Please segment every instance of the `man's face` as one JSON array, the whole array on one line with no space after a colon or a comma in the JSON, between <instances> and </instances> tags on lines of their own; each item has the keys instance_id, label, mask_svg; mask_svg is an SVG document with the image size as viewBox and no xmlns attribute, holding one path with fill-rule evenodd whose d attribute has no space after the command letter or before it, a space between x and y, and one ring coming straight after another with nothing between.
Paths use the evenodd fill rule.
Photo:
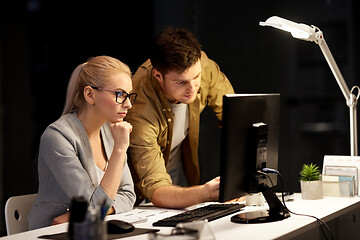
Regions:
<instances>
[{"instance_id":1,"label":"man's face","mask_svg":"<svg viewBox=\"0 0 360 240\"><path fill-rule=\"evenodd\" d=\"M196 99L196 95L199 89L201 81L201 70L202 72L200 58L195 64L188 69L181 73L177 73L176 71L171 71L167 73L163 76L160 72L155 69L153 71L154 76L159 82L164 91L166 98L172 103L178 102L186 104L192 103Z\"/></svg>"}]
</instances>

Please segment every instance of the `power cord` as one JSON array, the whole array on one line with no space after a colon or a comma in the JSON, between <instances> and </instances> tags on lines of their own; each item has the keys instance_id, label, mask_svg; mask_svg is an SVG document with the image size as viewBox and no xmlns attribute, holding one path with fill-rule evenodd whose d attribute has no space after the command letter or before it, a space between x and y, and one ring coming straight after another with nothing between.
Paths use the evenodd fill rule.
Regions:
<instances>
[{"instance_id":1,"label":"power cord","mask_svg":"<svg viewBox=\"0 0 360 240\"><path fill-rule=\"evenodd\" d=\"M286 206L284 196L284 190L283 179L279 171L269 168L263 168L262 167L261 172L265 173L269 173L276 174L278 175L281 181L282 203L283 202L284 207L291 213L295 215L302 216L310 217L315 219L318 221L320 228L321 231L326 240L328 237L325 232L323 228L324 225L330 235L331 239L331 240L335 240L334 239L332 232L326 223L320 219L315 216L311 215L295 213L293 212ZM273 185L272 181L271 184Z\"/></svg>"}]
</instances>

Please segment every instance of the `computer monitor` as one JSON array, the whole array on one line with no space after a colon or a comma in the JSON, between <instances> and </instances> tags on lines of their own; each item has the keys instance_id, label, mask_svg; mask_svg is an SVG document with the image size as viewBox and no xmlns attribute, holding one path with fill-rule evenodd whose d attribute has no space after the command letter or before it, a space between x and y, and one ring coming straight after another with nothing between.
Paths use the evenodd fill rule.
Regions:
<instances>
[{"instance_id":1,"label":"computer monitor","mask_svg":"<svg viewBox=\"0 0 360 240\"><path fill-rule=\"evenodd\" d=\"M228 94L223 97L223 109L221 139L220 185L220 192L219 201L223 202L253 193L262 192L269 205L270 210L265 212L259 212L252 216L236 215L232 221L248 223L253 222L265 222L279 220L289 216L289 214L276 196L270 189L277 185L277 174L266 174L262 170L267 168L276 170L278 166L279 128L280 98L280 94Z\"/></svg>"}]
</instances>

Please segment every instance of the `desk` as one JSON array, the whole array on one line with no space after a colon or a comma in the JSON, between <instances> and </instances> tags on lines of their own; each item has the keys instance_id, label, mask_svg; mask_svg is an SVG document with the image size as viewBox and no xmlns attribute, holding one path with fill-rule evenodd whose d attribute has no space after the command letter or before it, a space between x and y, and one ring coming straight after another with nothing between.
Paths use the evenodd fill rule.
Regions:
<instances>
[{"instance_id":1,"label":"desk","mask_svg":"<svg viewBox=\"0 0 360 240\"><path fill-rule=\"evenodd\" d=\"M233 214L226 217L210 222L210 226L216 238L221 240L226 239L273 239L306 239L310 240L315 239L323 239L319 230L318 224L314 218L299 216L293 214L288 218L284 220L276 222L260 224L238 224L230 222L230 218ZM295 194L295 198L293 202L287 202L286 205L292 212L313 215L327 222L334 234L335 239L360 239L360 197L344 198L327 197L319 200L302 200L300 194ZM49 227L17 234L1 238L1 240L36 240L39 235L58 233L66 231L68 224L60 224L60 225ZM144 214L151 215L146 222L135 224L136 227L147 228L152 228L152 223L157 220L180 212L180 210L173 210L154 208L148 208L144 210ZM244 212L267 209L266 207L245 207ZM141 240L148 239L147 235L134 236L126 239L133 240ZM156 227L164 233L168 233L173 228L163 227ZM116 219L118 215L108 216L108 219Z\"/></svg>"}]
</instances>

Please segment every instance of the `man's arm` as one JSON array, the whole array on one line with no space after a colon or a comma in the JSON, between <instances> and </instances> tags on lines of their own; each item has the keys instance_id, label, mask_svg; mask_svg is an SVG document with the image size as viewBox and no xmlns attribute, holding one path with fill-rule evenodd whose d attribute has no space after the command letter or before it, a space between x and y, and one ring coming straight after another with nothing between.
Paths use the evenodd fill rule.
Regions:
<instances>
[{"instance_id":1,"label":"man's arm","mask_svg":"<svg viewBox=\"0 0 360 240\"><path fill-rule=\"evenodd\" d=\"M141 193L140 199L144 197L151 200L154 191L160 187L171 186L172 182L170 177L166 170L163 152L167 145L167 135L168 127L161 102L151 81L152 73L152 69L149 60L137 70L133 77L133 91L139 94L135 103L125 119L133 125L133 130L131 134L130 145L128 150L129 160L129 164L132 169L133 179L138 189Z\"/></svg>"},{"instance_id":2,"label":"man's arm","mask_svg":"<svg viewBox=\"0 0 360 240\"><path fill-rule=\"evenodd\" d=\"M151 199L152 203L157 207L172 208L183 208L198 204L203 202L212 201L218 201L219 193L219 189L220 179L221 178L217 177L202 185L195 186L191 187L181 187L173 185L160 187L154 193Z\"/></svg>"}]
</instances>

